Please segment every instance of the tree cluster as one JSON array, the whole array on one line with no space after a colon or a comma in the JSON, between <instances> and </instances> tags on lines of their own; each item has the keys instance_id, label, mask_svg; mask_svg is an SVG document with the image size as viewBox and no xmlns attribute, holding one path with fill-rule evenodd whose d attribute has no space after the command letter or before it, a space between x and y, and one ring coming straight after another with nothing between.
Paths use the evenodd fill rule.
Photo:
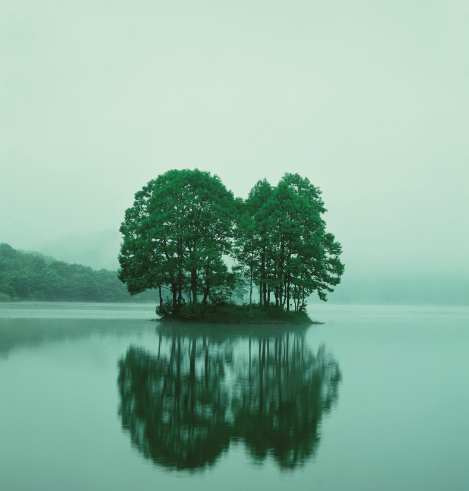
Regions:
<instances>
[{"instance_id":1,"label":"tree cluster","mask_svg":"<svg viewBox=\"0 0 469 491\"><path fill-rule=\"evenodd\" d=\"M119 260L121 266L119 277L132 295L150 288L167 288L172 296L165 301L160 293L160 305L157 312L162 315L198 310L198 304L216 304L227 300L236 288L248 287L252 306L253 284L259 290L259 304L280 306L287 310L301 311L305 308L307 298L315 291L323 301L340 281L345 266L340 262L341 246L332 234L327 232L322 215L325 211L320 190L297 174L286 174L274 188L265 180L256 183L246 200L235 198L218 177L196 170L171 170L151 181L135 194L134 206L126 210L125 219L120 228L123 238ZM230 271L225 262L230 257L234 264Z\"/></svg>"},{"instance_id":2,"label":"tree cluster","mask_svg":"<svg viewBox=\"0 0 469 491\"><path fill-rule=\"evenodd\" d=\"M155 292L149 291L137 297L131 297L125 287L117 278L116 272L103 269L96 271L89 267L77 264L69 264L43 255L39 253L24 253L14 249L10 245L4 243L0 245L0 301L32 300L37 301L84 301L103 302L154 301Z\"/></svg>"}]
</instances>

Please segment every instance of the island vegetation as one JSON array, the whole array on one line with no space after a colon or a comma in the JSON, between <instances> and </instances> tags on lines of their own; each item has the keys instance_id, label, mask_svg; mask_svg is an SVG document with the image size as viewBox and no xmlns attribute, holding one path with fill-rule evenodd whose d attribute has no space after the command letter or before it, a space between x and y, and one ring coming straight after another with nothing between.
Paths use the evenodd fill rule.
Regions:
<instances>
[{"instance_id":1,"label":"island vegetation","mask_svg":"<svg viewBox=\"0 0 469 491\"><path fill-rule=\"evenodd\" d=\"M326 224L322 217L325 212L320 190L298 174L285 174L276 187L264 180L258 181L251 190L247 199L235 198L232 192L227 190L218 176L196 170L171 170L157 177L136 193L133 206L126 210L125 219L120 228L123 238L119 259L121 267L118 276L133 296L152 288L159 291L159 304L156 311L163 321L242 322L264 323L287 322L311 322L306 312L307 298L315 292L323 302L339 282L345 266L340 262L341 246L332 233L326 232Z\"/></svg>"}]
</instances>

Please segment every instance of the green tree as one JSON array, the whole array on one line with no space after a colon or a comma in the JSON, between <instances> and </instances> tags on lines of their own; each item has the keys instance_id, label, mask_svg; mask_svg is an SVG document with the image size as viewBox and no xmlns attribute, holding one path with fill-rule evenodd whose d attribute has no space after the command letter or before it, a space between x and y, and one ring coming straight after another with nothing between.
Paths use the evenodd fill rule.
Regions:
<instances>
[{"instance_id":1,"label":"green tree","mask_svg":"<svg viewBox=\"0 0 469 491\"><path fill-rule=\"evenodd\" d=\"M173 313L179 312L186 296L191 303L198 303L198 294L203 293L205 303L211 291L219 287L215 278L220 277L222 256L230 252L233 226L236 210L236 205L232 193L227 190L218 177L197 170L171 170L151 181L140 191L135 194L134 205L126 211L120 230L123 235L123 242L119 259L121 267L118 278L126 284L130 293L134 294L149 288L159 288L166 286L171 289L172 297L171 308ZM160 295L160 307L163 302Z\"/></svg>"},{"instance_id":2,"label":"green tree","mask_svg":"<svg viewBox=\"0 0 469 491\"><path fill-rule=\"evenodd\" d=\"M270 295L273 291L276 305L290 310L292 302L295 311L305 307L305 299L316 291L322 300L327 301L327 293L333 291L333 287L339 283L345 267L340 261L341 247L332 234L326 232L325 223L321 216L326 211L320 196L321 192L306 179L294 174L286 173L275 189L265 181L259 181L254 187L244 205L245 212L251 219L250 226L245 225L246 221L244 217L239 220L239 236L234 256L239 268L244 271L249 270L250 277L259 287L260 303L270 303Z\"/></svg>"},{"instance_id":3,"label":"green tree","mask_svg":"<svg viewBox=\"0 0 469 491\"><path fill-rule=\"evenodd\" d=\"M256 268L254 276L259 287L259 292L260 296L259 301L260 304L270 302L270 289L269 287L267 266L269 262L269 249L268 245L269 237L268 223L262 219L256 219L257 215L268 201L272 194L273 190L272 186L265 179L257 182L250 192L248 198L245 203L245 207L249 216L253 218L255 231L256 242L256 246L258 253L258 267Z\"/></svg>"},{"instance_id":4,"label":"green tree","mask_svg":"<svg viewBox=\"0 0 469 491\"><path fill-rule=\"evenodd\" d=\"M233 269L239 278L244 280L249 286L249 297L250 315L252 319L252 302L253 284L258 268L259 258L258 251L258 237L254 220L247 212L238 217L235 238L235 247L233 248L232 255L237 263Z\"/></svg>"}]
</instances>

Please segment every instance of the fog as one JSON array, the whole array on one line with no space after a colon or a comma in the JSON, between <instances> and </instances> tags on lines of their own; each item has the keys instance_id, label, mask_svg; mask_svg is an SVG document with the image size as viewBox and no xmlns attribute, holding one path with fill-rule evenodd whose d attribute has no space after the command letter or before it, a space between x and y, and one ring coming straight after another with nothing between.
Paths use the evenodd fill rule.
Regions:
<instances>
[{"instance_id":1,"label":"fog","mask_svg":"<svg viewBox=\"0 0 469 491\"><path fill-rule=\"evenodd\" d=\"M418 302L469 303L469 264L467 260L469 193L468 136L469 10L468 2L366 1L177 2L165 1L104 2L0 1L0 241L22 250L36 250L63 260L112 269L117 268L120 223L135 194L149 180L170 169L197 168L217 174L235 195L245 198L256 181L265 177L274 185L285 172L297 172L322 189L327 227L343 245L344 282L330 298L336 302Z\"/></svg>"}]
</instances>

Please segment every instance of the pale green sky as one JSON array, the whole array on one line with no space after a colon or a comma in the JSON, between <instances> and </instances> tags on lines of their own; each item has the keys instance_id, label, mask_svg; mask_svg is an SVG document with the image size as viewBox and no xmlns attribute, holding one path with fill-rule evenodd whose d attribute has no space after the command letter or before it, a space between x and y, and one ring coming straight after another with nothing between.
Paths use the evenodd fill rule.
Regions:
<instances>
[{"instance_id":1,"label":"pale green sky","mask_svg":"<svg viewBox=\"0 0 469 491\"><path fill-rule=\"evenodd\" d=\"M361 269L458 271L469 274L467 251L469 239L469 2L465 1L217 1L82 1L0 0L0 241L22 249L44 250L44 244L59 244L117 229L136 192L149 180L171 168L197 168L216 173L235 195L246 197L254 182L265 177L274 185L285 172L300 172L323 190L328 228L344 246L343 259L349 271Z\"/></svg>"}]
</instances>

